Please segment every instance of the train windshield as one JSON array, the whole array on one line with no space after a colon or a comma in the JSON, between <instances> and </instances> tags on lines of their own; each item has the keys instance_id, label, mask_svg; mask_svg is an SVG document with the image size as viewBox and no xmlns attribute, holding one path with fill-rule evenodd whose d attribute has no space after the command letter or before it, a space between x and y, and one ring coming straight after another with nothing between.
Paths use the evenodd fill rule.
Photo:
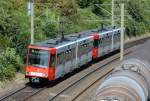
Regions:
<instances>
[{"instance_id":1,"label":"train windshield","mask_svg":"<svg viewBox=\"0 0 150 101\"><path fill-rule=\"evenodd\" d=\"M29 50L28 61L28 65L33 66L37 66L43 68L47 68L48 66L49 52L49 51L42 50L36 49L31 49Z\"/></svg>"}]
</instances>

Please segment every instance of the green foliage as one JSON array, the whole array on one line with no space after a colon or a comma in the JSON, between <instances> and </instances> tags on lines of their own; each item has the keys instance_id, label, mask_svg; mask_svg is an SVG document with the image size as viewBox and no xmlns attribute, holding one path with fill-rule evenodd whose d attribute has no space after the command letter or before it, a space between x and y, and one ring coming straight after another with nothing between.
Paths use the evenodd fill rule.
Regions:
<instances>
[{"instance_id":1,"label":"green foliage","mask_svg":"<svg viewBox=\"0 0 150 101\"><path fill-rule=\"evenodd\" d=\"M103 14L100 8L102 6L99 4L103 4L103 0L77 0L77 2L81 9L82 8L88 8L90 5L92 8L92 10L91 10L94 14L99 15L103 15Z\"/></svg>"},{"instance_id":2,"label":"green foliage","mask_svg":"<svg viewBox=\"0 0 150 101\"><path fill-rule=\"evenodd\" d=\"M16 50L14 48L10 48L8 47L4 52L0 53L0 80L9 79L13 78L15 76L15 72L19 70L22 70L20 69L24 67L22 66L24 66L22 61L20 57L18 57L20 56L16 54Z\"/></svg>"},{"instance_id":3,"label":"green foliage","mask_svg":"<svg viewBox=\"0 0 150 101\"><path fill-rule=\"evenodd\" d=\"M25 2L26 4L25 0L1 0L0 3L0 33L1 36L8 37L10 42L9 42L11 47L12 47L16 48L20 55L23 55L23 52L22 45L26 45L28 44L27 40L29 39L29 32L30 26L28 18L25 12L26 10L25 5L26 7ZM23 40L25 41L22 41Z\"/></svg>"},{"instance_id":4,"label":"green foliage","mask_svg":"<svg viewBox=\"0 0 150 101\"><path fill-rule=\"evenodd\" d=\"M54 8L55 8L57 12L60 12L58 13L62 16L71 16L77 13L77 6L75 2L73 1L75 0L56 0L54 4Z\"/></svg>"},{"instance_id":5,"label":"green foliage","mask_svg":"<svg viewBox=\"0 0 150 101\"><path fill-rule=\"evenodd\" d=\"M81 9L77 10L81 13L80 14L78 21L78 26L81 28L80 31L85 30L92 29L93 28L100 27L98 26L102 23L98 20L102 20L100 18L91 12L89 11L92 9L88 8L86 9Z\"/></svg>"},{"instance_id":6,"label":"green foliage","mask_svg":"<svg viewBox=\"0 0 150 101\"><path fill-rule=\"evenodd\" d=\"M129 37L140 35L144 33L145 33L149 32L150 24L150 23L147 22L148 18L149 20L150 15L146 12L144 11L149 8L147 7L146 7L145 3L141 1L133 0L131 1L129 1L127 7L128 12L130 16L130 20L129 18L128 21L126 25L126 32Z\"/></svg>"},{"instance_id":7,"label":"green foliage","mask_svg":"<svg viewBox=\"0 0 150 101\"><path fill-rule=\"evenodd\" d=\"M59 20L59 15L52 11L47 8L46 7L46 12L42 12L43 15L39 17L35 20L35 31L37 31L36 35L36 39L40 40L41 39L48 37L52 38L55 37L56 37L56 32L58 28L58 21L56 20ZM40 36L39 34L40 32Z\"/></svg>"},{"instance_id":8,"label":"green foliage","mask_svg":"<svg viewBox=\"0 0 150 101\"><path fill-rule=\"evenodd\" d=\"M92 0L77 0L78 5L82 8L86 8L90 6L90 1Z\"/></svg>"},{"instance_id":9,"label":"green foliage","mask_svg":"<svg viewBox=\"0 0 150 101\"><path fill-rule=\"evenodd\" d=\"M78 5L82 8L86 8L95 4L102 4L103 0L77 0Z\"/></svg>"},{"instance_id":10,"label":"green foliage","mask_svg":"<svg viewBox=\"0 0 150 101\"><path fill-rule=\"evenodd\" d=\"M15 65L14 66L17 71L20 70L18 69L22 67L22 66L21 62L22 63L21 57L20 59L19 55L17 55L16 50L14 48L10 48L8 47L5 51L1 53L0 58L0 64L1 62L4 67L5 67L9 64Z\"/></svg>"},{"instance_id":11,"label":"green foliage","mask_svg":"<svg viewBox=\"0 0 150 101\"><path fill-rule=\"evenodd\" d=\"M15 78L15 71L16 73L15 69L15 67L14 69L12 65L8 65L6 68L0 69L0 81L11 80L14 76Z\"/></svg>"},{"instance_id":12,"label":"green foliage","mask_svg":"<svg viewBox=\"0 0 150 101\"><path fill-rule=\"evenodd\" d=\"M128 7L127 8L129 13L134 20L139 22L143 21L144 17L143 19L142 10L143 9L140 9L137 3L139 3L134 0L131 1L128 2Z\"/></svg>"},{"instance_id":13,"label":"green foliage","mask_svg":"<svg viewBox=\"0 0 150 101\"><path fill-rule=\"evenodd\" d=\"M10 38L6 37L7 36L0 35L0 48L1 46L0 52L4 50L8 47L9 47L10 43Z\"/></svg>"}]
</instances>

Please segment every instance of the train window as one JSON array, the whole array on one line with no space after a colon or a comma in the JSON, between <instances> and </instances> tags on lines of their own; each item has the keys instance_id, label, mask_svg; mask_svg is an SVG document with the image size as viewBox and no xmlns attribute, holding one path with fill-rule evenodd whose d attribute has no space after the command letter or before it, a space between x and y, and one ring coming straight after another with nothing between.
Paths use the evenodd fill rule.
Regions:
<instances>
[{"instance_id":1,"label":"train window","mask_svg":"<svg viewBox=\"0 0 150 101\"><path fill-rule=\"evenodd\" d=\"M69 60L72 60L72 49L70 49L69 52Z\"/></svg>"},{"instance_id":2,"label":"train window","mask_svg":"<svg viewBox=\"0 0 150 101\"><path fill-rule=\"evenodd\" d=\"M66 61L69 61L71 56L71 51L69 50L67 50L65 55L66 57Z\"/></svg>"},{"instance_id":3,"label":"train window","mask_svg":"<svg viewBox=\"0 0 150 101\"><path fill-rule=\"evenodd\" d=\"M109 34L107 34L106 38L109 39Z\"/></svg>"},{"instance_id":4,"label":"train window","mask_svg":"<svg viewBox=\"0 0 150 101\"><path fill-rule=\"evenodd\" d=\"M103 38L100 39L101 44L101 48L103 45Z\"/></svg>"},{"instance_id":5,"label":"train window","mask_svg":"<svg viewBox=\"0 0 150 101\"><path fill-rule=\"evenodd\" d=\"M109 40L109 36L107 36L108 41Z\"/></svg>"},{"instance_id":6,"label":"train window","mask_svg":"<svg viewBox=\"0 0 150 101\"><path fill-rule=\"evenodd\" d=\"M60 64L60 54L57 54L57 64Z\"/></svg>"},{"instance_id":7,"label":"train window","mask_svg":"<svg viewBox=\"0 0 150 101\"><path fill-rule=\"evenodd\" d=\"M62 52L60 58L60 62L63 63L64 63L66 59L65 54L65 52Z\"/></svg>"},{"instance_id":8,"label":"train window","mask_svg":"<svg viewBox=\"0 0 150 101\"><path fill-rule=\"evenodd\" d=\"M64 54L64 59L63 57L64 62L67 61L68 56L66 55L68 55L68 51L65 51Z\"/></svg>"},{"instance_id":9,"label":"train window","mask_svg":"<svg viewBox=\"0 0 150 101\"><path fill-rule=\"evenodd\" d=\"M75 52L76 48L73 48L72 51L72 59L75 58Z\"/></svg>"},{"instance_id":10,"label":"train window","mask_svg":"<svg viewBox=\"0 0 150 101\"><path fill-rule=\"evenodd\" d=\"M93 46L91 42L90 42L88 47L87 48L88 52L90 52L92 50Z\"/></svg>"},{"instance_id":11,"label":"train window","mask_svg":"<svg viewBox=\"0 0 150 101\"><path fill-rule=\"evenodd\" d=\"M101 40L100 38L99 43L102 44L102 39Z\"/></svg>"},{"instance_id":12,"label":"train window","mask_svg":"<svg viewBox=\"0 0 150 101\"><path fill-rule=\"evenodd\" d=\"M69 54L70 60L72 60L72 53L73 53L72 49L68 50L71 52Z\"/></svg>"},{"instance_id":13,"label":"train window","mask_svg":"<svg viewBox=\"0 0 150 101\"><path fill-rule=\"evenodd\" d=\"M121 31L116 32L119 34L120 32Z\"/></svg>"},{"instance_id":14,"label":"train window","mask_svg":"<svg viewBox=\"0 0 150 101\"><path fill-rule=\"evenodd\" d=\"M82 46L82 52L81 54L82 56L85 52L85 48L87 47Z\"/></svg>"},{"instance_id":15,"label":"train window","mask_svg":"<svg viewBox=\"0 0 150 101\"><path fill-rule=\"evenodd\" d=\"M88 51L88 47L89 49L88 44L87 42L85 45L84 43L84 53L85 55Z\"/></svg>"},{"instance_id":16,"label":"train window","mask_svg":"<svg viewBox=\"0 0 150 101\"><path fill-rule=\"evenodd\" d=\"M59 53L58 56L58 64L62 64L62 59L60 58L64 55L61 53Z\"/></svg>"},{"instance_id":17,"label":"train window","mask_svg":"<svg viewBox=\"0 0 150 101\"><path fill-rule=\"evenodd\" d=\"M61 61L70 61L68 60L72 59L72 54L73 56L72 52L73 54L72 49L68 49L70 50L66 50L61 58Z\"/></svg>"},{"instance_id":18,"label":"train window","mask_svg":"<svg viewBox=\"0 0 150 101\"><path fill-rule=\"evenodd\" d=\"M57 56L58 58L57 57L58 64L62 64L64 60L64 52L62 52L58 54Z\"/></svg>"},{"instance_id":19,"label":"train window","mask_svg":"<svg viewBox=\"0 0 150 101\"><path fill-rule=\"evenodd\" d=\"M50 67L55 67L55 54L52 54L50 58Z\"/></svg>"},{"instance_id":20,"label":"train window","mask_svg":"<svg viewBox=\"0 0 150 101\"><path fill-rule=\"evenodd\" d=\"M78 49L80 49L78 51L78 55L81 56L83 51L83 46L81 44Z\"/></svg>"},{"instance_id":21,"label":"train window","mask_svg":"<svg viewBox=\"0 0 150 101\"><path fill-rule=\"evenodd\" d=\"M95 39L97 40L94 40L93 45L94 43L94 47L98 47L99 43L99 39Z\"/></svg>"},{"instance_id":22,"label":"train window","mask_svg":"<svg viewBox=\"0 0 150 101\"><path fill-rule=\"evenodd\" d=\"M28 59L28 65L33 66L37 66L41 68L47 68L48 66L48 62L49 52L44 50L34 49L30 49Z\"/></svg>"}]
</instances>

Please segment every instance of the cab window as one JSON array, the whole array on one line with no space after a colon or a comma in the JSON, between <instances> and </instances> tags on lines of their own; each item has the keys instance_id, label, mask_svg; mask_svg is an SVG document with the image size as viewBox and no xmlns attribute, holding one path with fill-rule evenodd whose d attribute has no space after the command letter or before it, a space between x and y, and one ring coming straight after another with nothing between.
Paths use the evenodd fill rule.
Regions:
<instances>
[{"instance_id":1,"label":"cab window","mask_svg":"<svg viewBox=\"0 0 150 101\"><path fill-rule=\"evenodd\" d=\"M55 54L52 54L50 58L50 67L55 67Z\"/></svg>"}]
</instances>

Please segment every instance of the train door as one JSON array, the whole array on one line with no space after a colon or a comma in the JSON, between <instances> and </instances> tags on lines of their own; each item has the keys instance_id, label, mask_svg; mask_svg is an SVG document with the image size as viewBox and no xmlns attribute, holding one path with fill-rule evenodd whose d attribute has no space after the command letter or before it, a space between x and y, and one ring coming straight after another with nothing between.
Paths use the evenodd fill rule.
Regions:
<instances>
[{"instance_id":1,"label":"train door","mask_svg":"<svg viewBox=\"0 0 150 101\"><path fill-rule=\"evenodd\" d=\"M76 46L74 44L74 47L72 49L72 56L71 54L72 58L72 69L73 71L76 67Z\"/></svg>"},{"instance_id":2,"label":"train door","mask_svg":"<svg viewBox=\"0 0 150 101\"><path fill-rule=\"evenodd\" d=\"M82 57L84 49L83 44L83 42L81 41L79 42L78 43L78 54L77 52L78 56L77 63L78 63L78 67L79 67L83 64L83 60Z\"/></svg>"},{"instance_id":3,"label":"train door","mask_svg":"<svg viewBox=\"0 0 150 101\"><path fill-rule=\"evenodd\" d=\"M79 47L81 48L79 49L80 51L79 50L80 56L80 63L81 61L80 65L83 65L90 61L91 59L92 54L90 54L91 50L92 50L90 41L90 37L89 39L83 40Z\"/></svg>"},{"instance_id":4,"label":"train door","mask_svg":"<svg viewBox=\"0 0 150 101\"><path fill-rule=\"evenodd\" d=\"M71 56L72 54L72 50L70 46L67 46L67 50L65 50L64 55L64 61L65 59L64 66L64 70L65 74L70 72L71 70L72 72L72 60Z\"/></svg>"},{"instance_id":5,"label":"train door","mask_svg":"<svg viewBox=\"0 0 150 101\"><path fill-rule=\"evenodd\" d=\"M91 39L89 39L86 50L87 52L87 60L88 58L87 62L91 61L92 59L92 54L93 44L93 40Z\"/></svg>"},{"instance_id":6,"label":"train door","mask_svg":"<svg viewBox=\"0 0 150 101\"><path fill-rule=\"evenodd\" d=\"M98 55L99 57L103 55L103 39L102 36L99 40L99 51Z\"/></svg>"},{"instance_id":7,"label":"train door","mask_svg":"<svg viewBox=\"0 0 150 101\"><path fill-rule=\"evenodd\" d=\"M107 41L107 36L105 35L103 35L103 55L105 55L106 54L108 42Z\"/></svg>"},{"instance_id":8,"label":"train door","mask_svg":"<svg viewBox=\"0 0 150 101\"><path fill-rule=\"evenodd\" d=\"M120 31L118 31L117 34L117 49L121 48L120 47Z\"/></svg>"},{"instance_id":9,"label":"train door","mask_svg":"<svg viewBox=\"0 0 150 101\"><path fill-rule=\"evenodd\" d=\"M105 49L106 46L105 35L102 35L101 38L101 55L99 56L101 56L105 55L105 51L106 47Z\"/></svg>"},{"instance_id":10,"label":"train door","mask_svg":"<svg viewBox=\"0 0 150 101\"><path fill-rule=\"evenodd\" d=\"M107 43L106 48L106 53L107 55L110 51L110 44L111 46L110 41L110 33L107 33L106 40Z\"/></svg>"},{"instance_id":11,"label":"train door","mask_svg":"<svg viewBox=\"0 0 150 101\"><path fill-rule=\"evenodd\" d=\"M120 31L116 31L114 35L114 50L118 49L120 45Z\"/></svg>"},{"instance_id":12,"label":"train door","mask_svg":"<svg viewBox=\"0 0 150 101\"><path fill-rule=\"evenodd\" d=\"M111 52L112 48L111 50L112 46L112 33L109 33L108 36L108 53Z\"/></svg>"},{"instance_id":13,"label":"train door","mask_svg":"<svg viewBox=\"0 0 150 101\"><path fill-rule=\"evenodd\" d=\"M64 66L64 52L62 48L58 49L57 50L57 55L56 53L57 60L56 58L57 63L56 61L57 65L56 63L55 77L56 78L62 77L64 74L64 68L63 70Z\"/></svg>"}]
</instances>

